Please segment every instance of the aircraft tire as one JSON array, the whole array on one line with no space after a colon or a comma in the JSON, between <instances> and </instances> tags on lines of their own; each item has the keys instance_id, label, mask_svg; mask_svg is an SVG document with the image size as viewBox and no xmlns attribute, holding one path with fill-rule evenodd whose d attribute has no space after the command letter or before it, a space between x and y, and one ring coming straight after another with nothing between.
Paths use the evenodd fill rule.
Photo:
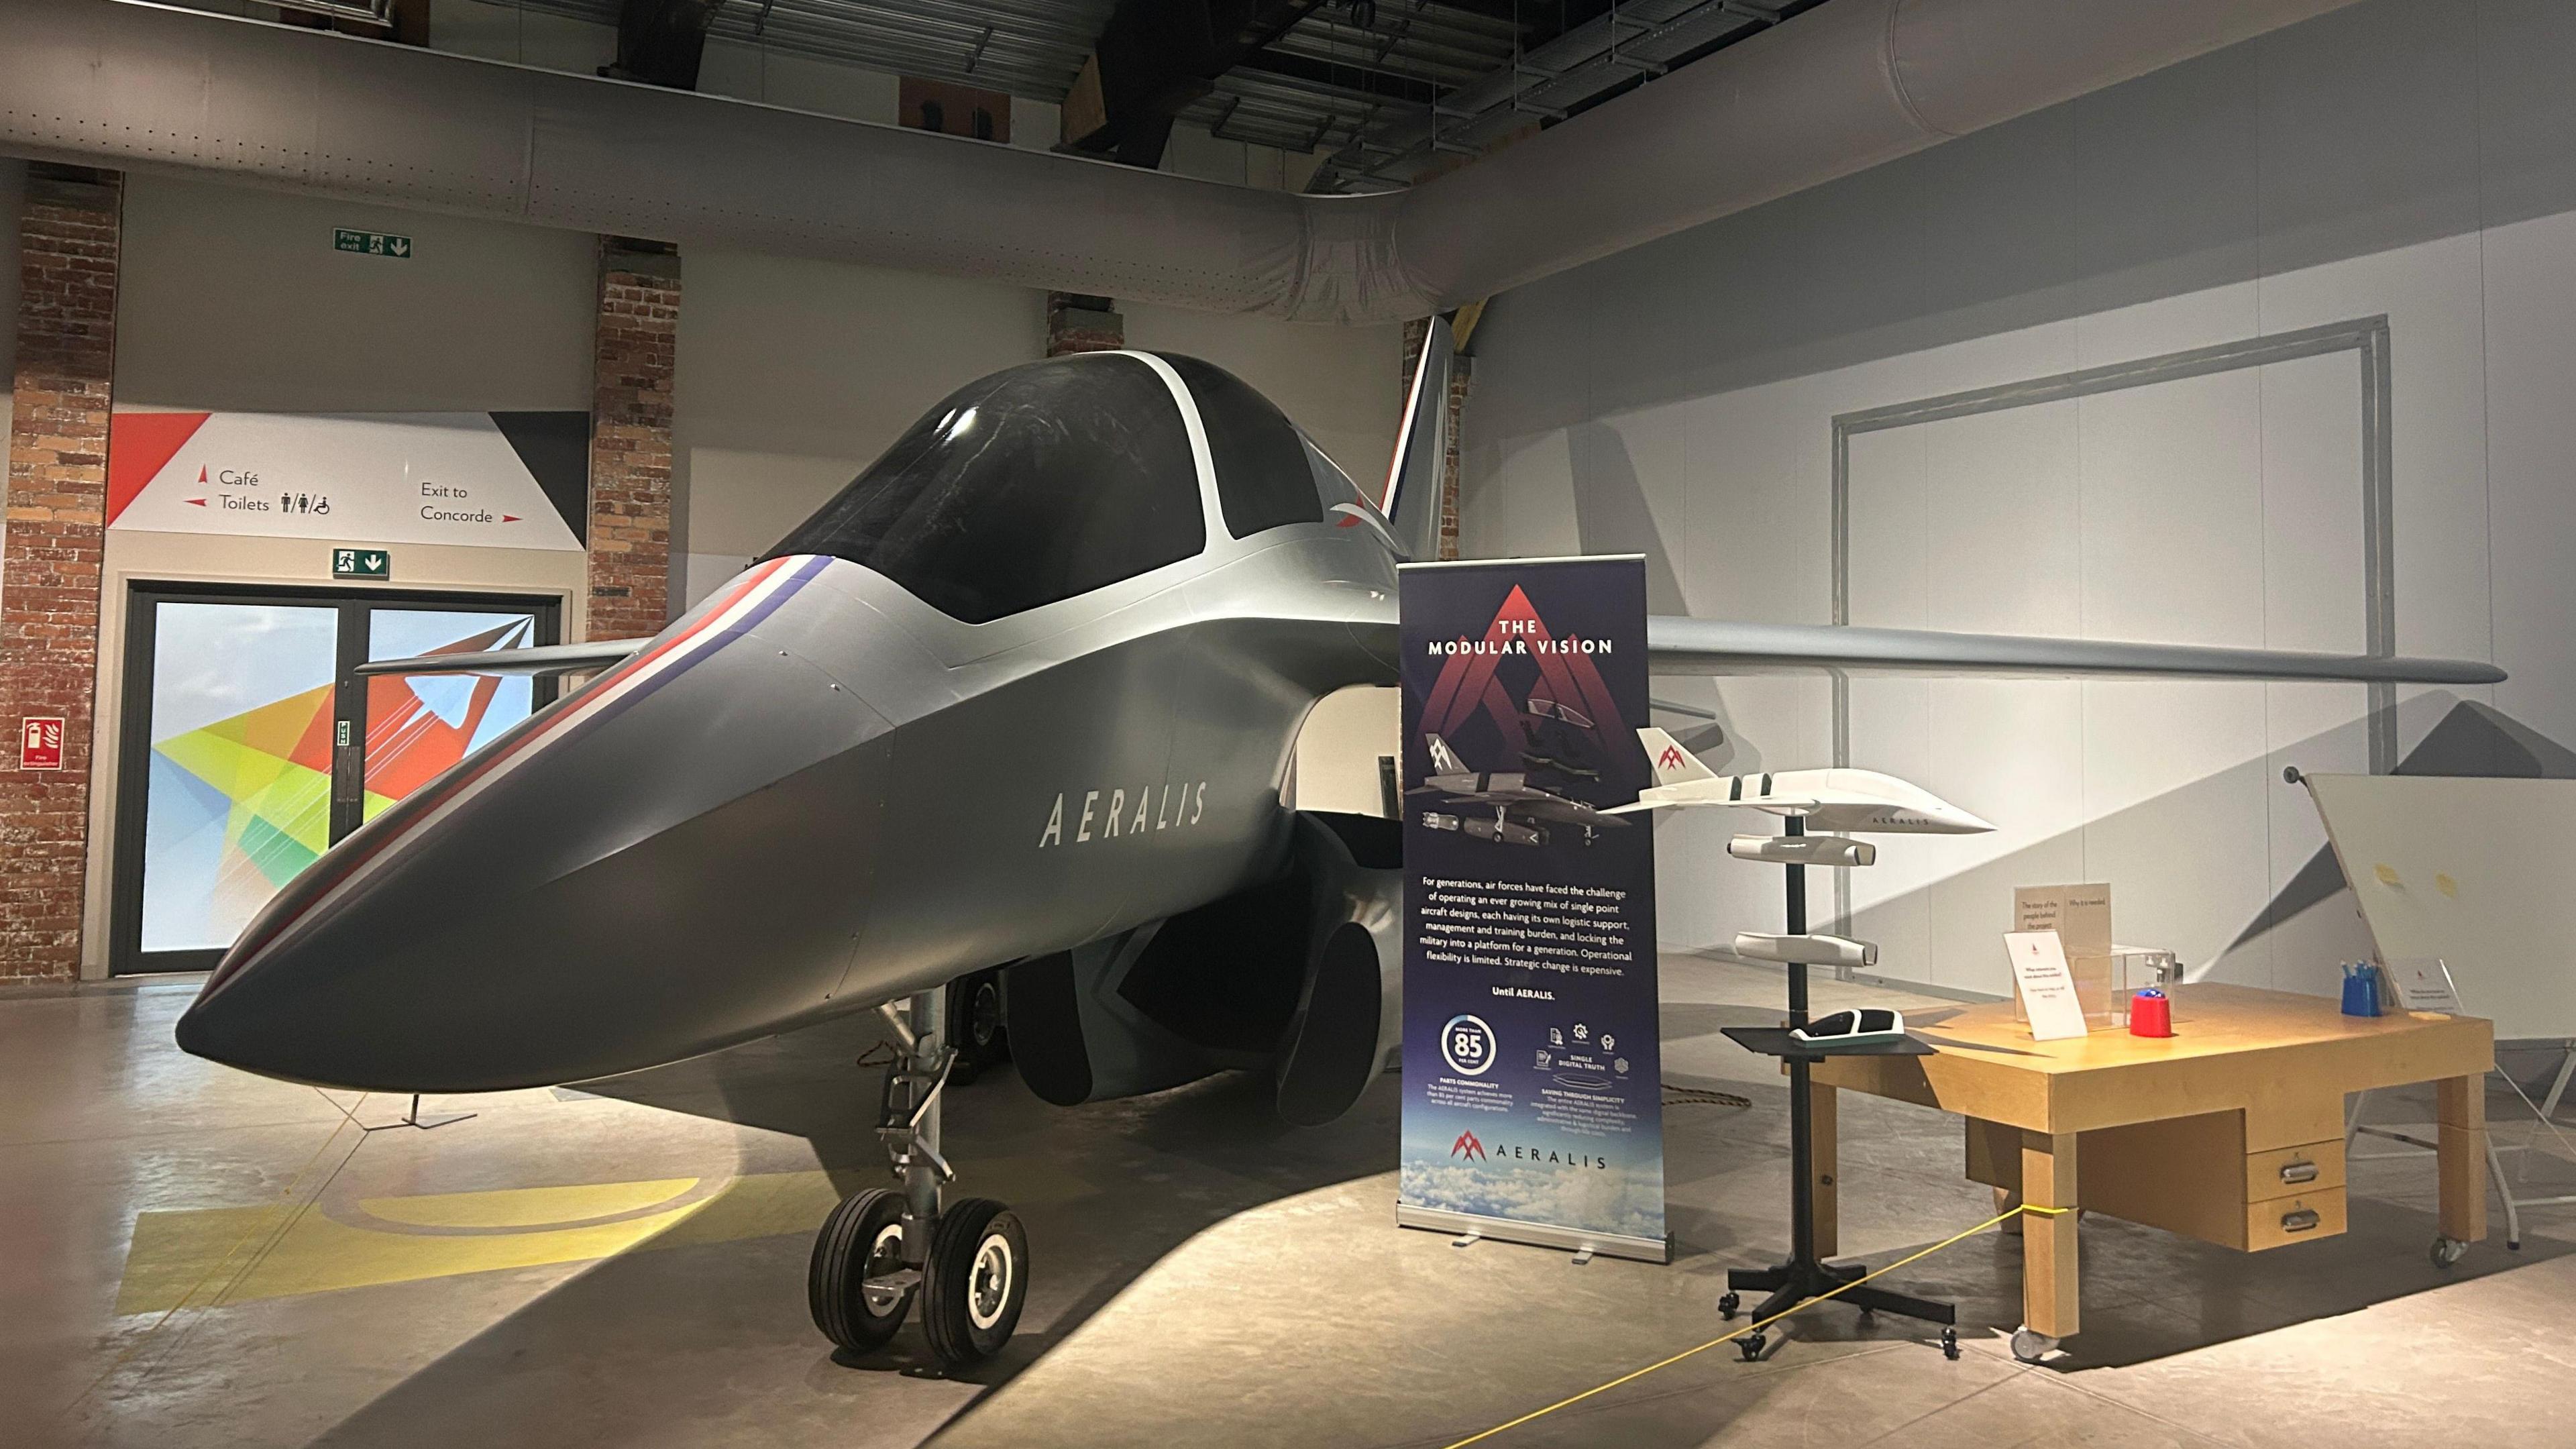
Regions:
<instances>
[{"instance_id":1,"label":"aircraft tire","mask_svg":"<svg viewBox=\"0 0 2576 1449\"><path fill-rule=\"evenodd\" d=\"M1030 1264L1026 1234L1019 1220L1004 1204L991 1199L967 1198L946 1205L934 1226L927 1268L922 1327L941 1364L954 1369L978 1363L1000 1350L1013 1334L1025 1303Z\"/></svg>"},{"instance_id":2,"label":"aircraft tire","mask_svg":"<svg viewBox=\"0 0 2576 1449\"><path fill-rule=\"evenodd\" d=\"M816 1327L838 1347L855 1354L869 1353L884 1345L901 1326L918 1291L908 1291L884 1313L871 1309L862 1287L872 1270L887 1271L900 1266L903 1197L890 1189L874 1188L852 1194L837 1205L818 1233L809 1268L809 1307Z\"/></svg>"}]
</instances>

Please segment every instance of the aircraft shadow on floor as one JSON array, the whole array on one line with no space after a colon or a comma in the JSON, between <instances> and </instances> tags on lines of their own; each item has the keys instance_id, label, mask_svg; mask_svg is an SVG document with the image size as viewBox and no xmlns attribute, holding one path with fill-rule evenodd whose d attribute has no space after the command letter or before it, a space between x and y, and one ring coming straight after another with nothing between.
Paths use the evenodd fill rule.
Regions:
<instances>
[{"instance_id":1,"label":"aircraft shadow on floor","mask_svg":"<svg viewBox=\"0 0 2576 1449\"><path fill-rule=\"evenodd\" d=\"M1024 1218L1032 1245L1031 1303L1021 1331L998 1357L962 1375L941 1376L914 1321L881 1353L839 1361L808 1318L805 1281L813 1225L753 1239L660 1248L649 1242L592 1264L491 1324L317 1437L319 1446L497 1442L618 1442L665 1438L677 1423L757 1422L788 1438L810 1419L814 1435L842 1442L858 1414L872 1426L863 1441L913 1443L930 1436L1070 1335L1169 1252L1218 1222L1277 1199L1390 1170L1395 1159L1396 1077L1384 1076L1347 1116L1324 1128L1294 1129L1275 1118L1269 1080L1233 1072L1143 1098L1058 1109L1036 1100L1006 1064L948 1093L945 1152L961 1173L950 1194L1001 1198ZM884 1034L874 1018L858 1016L669 1066L566 1089L806 1139L837 1193L890 1181L873 1128L880 1070L855 1064ZM887 1376L952 1377L968 1394L894 1392Z\"/></svg>"}]
</instances>

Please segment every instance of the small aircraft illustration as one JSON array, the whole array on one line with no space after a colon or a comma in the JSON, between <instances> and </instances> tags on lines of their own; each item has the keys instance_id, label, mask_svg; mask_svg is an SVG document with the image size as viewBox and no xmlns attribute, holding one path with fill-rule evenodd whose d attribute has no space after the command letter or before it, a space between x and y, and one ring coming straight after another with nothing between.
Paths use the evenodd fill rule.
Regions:
<instances>
[{"instance_id":1,"label":"small aircraft illustration","mask_svg":"<svg viewBox=\"0 0 2576 1449\"><path fill-rule=\"evenodd\" d=\"M1444 738L1435 733L1425 737L1433 772L1407 795L1436 795L1444 806L1491 810L1491 818L1459 808L1424 811L1422 822L1431 829L1462 832L1475 838L1526 846L1546 845L1551 825L1578 827L1584 844L1590 844L1602 829L1623 828L1629 823L1564 792L1598 783L1602 770L1590 762L1581 734L1594 728L1593 722L1578 711L1535 695L1522 706L1527 744L1521 755L1523 769L1516 772L1476 772L1469 768Z\"/></svg>"},{"instance_id":2,"label":"small aircraft illustration","mask_svg":"<svg viewBox=\"0 0 2576 1449\"><path fill-rule=\"evenodd\" d=\"M1270 402L1229 373L1196 359L1122 350L1033 361L960 387L763 558L652 637L384 662L362 672L602 671L375 817L332 848L256 913L176 1026L183 1050L291 1082L401 1093L468 1093L548 1085L637 1071L859 1010L884 1012L902 1048L877 1107L897 1186L852 1194L817 1235L807 1286L817 1327L850 1352L883 1345L915 1305L942 1361L974 1362L1011 1337L1028 1286L1028 1243L1015 1215L990 1198L944 1198L940 1097L957 1061L950 1021L978 1021L995 988L1021 1075L1040 1098L1063 1105L1153 1092L1225 1069L1268 1073L1281 1116L1312 1125L1347 1111L1386 1059L1400 1027L1400 806L1306 808L1300 736L1350 691L1386 691L1398 680L1397 564L1432 553L1453 343L1432 323L1381 497L1367 497ZM1858 672L2175 675L2486 684L2504 677L2488 664L1660 618L1647 626L1652 668L1671 674L1832 667Z\"/></svg>"},{"instance_id":3,"label":"small aircraft illustration","mask_svg":"<svg viewBox=\"0 0 2576 1449\"><path fill-rule=\"evenodd\" d=\"M1638 732L1657 782L1640 792L1636 802L1608 808L1608 814L1688 807L1731 806L1802 818L1810 828L1839 833L1975 834L1992 831L1992 824L1904 780L1874 771L1845 767L1719 777L1662 729L1648 727Z\"/></svg>"}]
</instances>

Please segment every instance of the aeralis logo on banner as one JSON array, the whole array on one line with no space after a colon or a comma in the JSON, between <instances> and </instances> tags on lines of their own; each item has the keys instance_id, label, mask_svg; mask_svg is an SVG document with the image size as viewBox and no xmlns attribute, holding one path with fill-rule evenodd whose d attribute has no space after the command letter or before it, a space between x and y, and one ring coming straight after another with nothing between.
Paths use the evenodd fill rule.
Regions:
<instances>
[{"instance_id":1,"label":"aeralis logo on banner","mask_svg":"<svg viewBox=\"0 0 2576 1449\"><path fill-rule=\"evenodd\" d=\"M1455 1158L1463 1156L1472 1160L1483 1160L1486 1155L1481 1143L1471 1130L1462 1130L1451 1149L1451 1156Z\"/></svg>"},{"instance_id":2,"label":"aeralis logo on banner","mask_svg":"<svg viewBox=\"0 0 2576 1449\"><path fill-rule=\"evenodd\" d=\"M1048 820L1037 841L1040 849L1195 825L1203 818L1206 781L1141 786L1133 795L1133 809L1129 808L1130 792L1122 788L1084 791L1073 815L1068 817L1068 793L1057 793Z\"/></svg>"}]
</instances>

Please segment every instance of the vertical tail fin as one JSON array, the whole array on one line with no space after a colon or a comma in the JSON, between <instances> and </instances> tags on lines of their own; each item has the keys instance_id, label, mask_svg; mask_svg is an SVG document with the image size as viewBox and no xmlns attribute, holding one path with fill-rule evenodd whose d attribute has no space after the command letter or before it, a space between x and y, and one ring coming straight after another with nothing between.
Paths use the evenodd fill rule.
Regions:
<instances>
[{"instance_id":1,"label":"vertical tail fin","mask_svg":"<svg viewBox=\"0 0 2576 1449\"><path fill-rule=\"evenodd\" d=\"M1441 476L1449 443L1448 393L1455 360L1455 335L1447 320L1435 316L1428 324L1421 358L1415 369L1380 506L1389 523L1399 551L1406 560L1423 560L1437 557Z\"/></svg>"},{"instance_id":2,"label":"vertical tail fin","mask_svg":"<svg viewBox=\"0 0 2576 1449\"><path fill-rule=\"evenodd\" d=\"M1472 773L1460 758L1439 734L1433 733L1426 736L1428 750L1434 775L1458 775Z\"/></svg>"},{"instance_id":3,"label":"vertical tail fin","mask_svg":"<svg viewBox=\"0 0 2576 1449\"><path fill-rule=\"evenodd\" d=\"M1637 732L1652 766L1656 785L1665 786L1715 778L1714 773L1666 732L1658 728L1646 727Z\"/></svg>"}]
</instances>

